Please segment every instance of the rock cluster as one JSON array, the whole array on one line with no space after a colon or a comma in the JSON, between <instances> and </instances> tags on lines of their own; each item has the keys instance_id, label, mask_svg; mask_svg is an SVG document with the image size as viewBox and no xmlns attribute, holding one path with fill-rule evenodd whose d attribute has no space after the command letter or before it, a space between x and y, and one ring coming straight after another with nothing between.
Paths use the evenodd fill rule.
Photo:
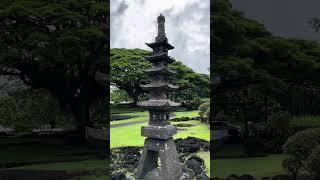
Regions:
<instances>
[{"instance_id":1,"label":"rock cluster","mask_svg":"<svg viewBox=\"0 0 320 180\"><path fill-rule=\"evenodd\" d=\"M185 139L180 139L174 140L179 153L179 161L183 164L182 169L183 174L182 179L187 180L195 179L195 178L200 180L209 179L205 173L210 170L205 168L204 160L195 154L195 152L201 150L199 149L205 150L209 150L209 142L204 140L192 137L189 137ZM136 171L141 154L142 150L142 147L131 146L133 147L126 147L116 148L111 150L111 165L110 163L111 179L114 180L123 180L134 179L134 174Z\"/></svg>"}]
</instances>

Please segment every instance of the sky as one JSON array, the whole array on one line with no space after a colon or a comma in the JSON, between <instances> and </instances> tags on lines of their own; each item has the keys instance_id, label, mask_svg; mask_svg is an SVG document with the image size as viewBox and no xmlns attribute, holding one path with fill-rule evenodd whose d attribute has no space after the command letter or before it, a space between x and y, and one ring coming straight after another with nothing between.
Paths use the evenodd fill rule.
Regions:
<instances>
[{"instance_id":1,"label":"sky","mask_svg":"<svg viewBox=\"0 0 320 180\"><path fill-rule=\"evenodd\" d=\"M245 16L258 21L266 26L268 30L276 35L285 37L302 39L320 41L320 32L314 32L310 27L308 23L309 19L315 17L320 17L320 0L231 0L233 7L238 10L244 12Z\"/></svg>"},{"instance_id":2,"label":"sky","mask_svg":"<svg viewBox=\"0 0 320 180\"><path fill-rule=\"evenodd\" d=\"M210 0L111 0L111 36L110 38L111 48L138 48L148 50L152 50L144 44L153 42L157 34L157 24L156 20L161 12L166 18L165 29L166 27L166 34L170 44L176 48L170 51L169 50L169 55L179 61L181 61L196 72L209 74L210 60Z\"/></svg>"}]
</instances>

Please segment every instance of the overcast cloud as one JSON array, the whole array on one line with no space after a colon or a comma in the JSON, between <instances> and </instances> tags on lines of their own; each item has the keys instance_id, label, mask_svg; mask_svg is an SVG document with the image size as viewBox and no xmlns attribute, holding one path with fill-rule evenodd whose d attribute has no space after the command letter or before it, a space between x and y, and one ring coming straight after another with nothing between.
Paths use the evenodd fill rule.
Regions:
<instances>
[{"instance_id":1,"label":"overcast cloud","mask_svg":"<svg viewBox=\"0 0 320 180\"><path fill-rule=\"evenodd\" d=\"M195 71L201 73L209 73L208 69L210 65L210 18L209 14L210 4L210 0L111 0L111 48L137 48L151 50L143 43L148 42L154 42L154 39L157 33L157 25L156 18L161 12L166 18L166 34L170 44L171 44L176 48L169 52L169 55L182 62Z\"/></svg>"}]
</instances>

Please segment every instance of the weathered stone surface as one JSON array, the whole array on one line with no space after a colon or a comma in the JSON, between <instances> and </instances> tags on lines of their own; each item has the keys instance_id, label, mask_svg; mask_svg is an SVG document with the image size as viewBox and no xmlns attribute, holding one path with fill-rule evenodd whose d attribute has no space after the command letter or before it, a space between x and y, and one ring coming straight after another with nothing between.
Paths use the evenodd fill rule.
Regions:
<instances>
[{"instance_id":1,"label":"weathered stone surface","mask_svg":"<svg viewBox=\"0 0 320 180\"><path fill-rule=\"evenodd\" d=\"M158 139L162 139L165 140L170 138L177 133L177 128L175 126L171 125L166 125L168 126L150 126L142 127L141 131L141 135L147 137Z\"/></svg>"},{"instance_id":2,"label":"weathered stone surface","mask_svg":"<svg viewBox=\"0 0 320 180\"><path fill-rule=\"evenodd\" d=\"M157 66L146 70L144 70L145 74L150 75L172 75L176 73L176 72L169 69L165 66Z\"/></svg>"},{"instance_id":3,"label":"weathered stone surface","mask_svg":"<svg viewBox=\"0 0 320 180\"><path fill-rule=\"evenodd\" d=\"M155 48L162 47L166 48L166 50L170 50L174 49L174 47L166 41L161 41L159 42L149 43L145 43L146 45L153 49Z\"/></svg>"},{"instance_id":4,"label":"weathered stone surface","mask_svg":"<svg viewBox=\"0 0 320 180\"><path fill-rule=\"evenodd\" d=\"M201 149L206 150L204 151L209 151L210 147L210 143L209 142L202 139L197 138L193 137L189 137L185 139L176 139L175 141L177 149L180 152L186 152L191 153L199 151Z\"/></svg>"},{"instance_id":5,"label":"weathered stone surface","mask_svg":"<svg viewBox=\"0 0 320 180\"><path fill-rule=\"evenodd\" d=\"M150 110L154 110L171 111L177 109L180 105L180 103L176 103L172 101L168 100L149 100L149 101L138 103L139 106L144 109Z\"/></svg>"},{"instance_id":6,"label":"weathered stone surface","mask_svg":"<svg viewBox=\"0 0 320 180\"><path fill-rule=\"evenodd\" d=\"M178 89L178 86L173 85L168 83L162 82L152 82L152 83L144 85L141 85L141 88L146 91L154 90L161 91L159 90L164 91L172 91Z\"/></svg>"},{"instance_id":7,"label":"weathered stone surface","mask_svg":"<svg viewBox=\"0 0 320 180\"><path fill-rule=\"evenodd\" d=\"M176 180L180 178L182 173L181 164L178 157L174 142L172 138L165 140L161 140L157 139L147 138L144 146L142 156L139 162L138 169L136 176L137 179L144 179L145 175L158 168L157 172L161 180ZM160 157L160 162L158 162L158 157Z\"/></svg>"},{"instance_id":8,"label":"weathered stone surface","mask_svg":"<svg viewBox=\"0 0 320 180\"><path fill-rule=\"evenodd\" d=\"M144 58L152 63L155 63L163 61L167 63L172 63L175 61L167 55L167 52L161 52L163 53L159 53L149 56L147 56Z\"/></svg>"}]
</instances>

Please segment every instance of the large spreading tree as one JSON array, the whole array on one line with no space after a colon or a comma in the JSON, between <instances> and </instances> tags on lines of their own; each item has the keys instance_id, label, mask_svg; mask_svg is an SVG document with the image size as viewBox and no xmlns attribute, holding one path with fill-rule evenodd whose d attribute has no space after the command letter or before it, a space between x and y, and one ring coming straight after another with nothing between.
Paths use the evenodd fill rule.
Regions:
<instances>
[{"instance_id":1,"label":"large spreading tree","mask_svg":"<svg viewBox=\"0 0 320 180\"><path fill-rule=\"evenodd\" d=\"M139 97L144 93L139 85L148 83L148 77L144 74L143 70L151 67L151 64L144 57L152 54L148 51L139 49L131 49L115 48L111 49L110 56L111 78L111 84L122 90L126 91L129 96L133 99L134 103L136 103L139 101ZM177 85L179 85L179 89L173 93L172 98L176 100L183 101L192 100L197 97L208 98L209 96L209 75L205 74L200 74L195 72L190 68L183 64L179 61L176 61L168 66L170 69L176 71L177 73L171 77L170 83Z\"/></svg>"},{"instance_id":2,"label":"large spreading tree","mask_svg":"<svg viewBox=\"0 0 320 180\"><path fill-rule=\"evenodd\" d=\"M211 23L212 30L211 38L213 41L211 49L212 65L212 73L213 77L220 77L220 84L213 89L214 111L235 112L240 108L245 109L246 113L241 114L248 117L250 113L255 113L257 116L251 119L256 120L263 114L267 115L272 113L272 111L288 111L293 115L319 114L320 110L319 101L320 103L320 82L318 77L320 76L320 45L316 42L278 37L273 35L267 31L264 25L252 20L245 18L242 13L237 11L232 8L232 4L227 0L211 0ZM317 27L318 21L314 21L313 26Z\"/></svg>"},{"instance_id":3,"label":"large spreading tree","mask_svg":"<svg viewBox=\"0 0 320 180\"><path fill-rule=\"evenodd\" d=\"M90 126L91 122L89 116L89 112L90 106L95 100L104 98L107 103L107 80L109 41L108 37L109 25L109 6L108 1L99 0L44 0L40 1L36 0L10 0L8 1L1 1L0 6L0 74L5 75L11 75L19 77L24 83L32 88L42 88L46 89L58 98L62 107L71 111L76 119L78 129L81 134L84 135L85 126Z\"/></svg>"}]
</instances>

